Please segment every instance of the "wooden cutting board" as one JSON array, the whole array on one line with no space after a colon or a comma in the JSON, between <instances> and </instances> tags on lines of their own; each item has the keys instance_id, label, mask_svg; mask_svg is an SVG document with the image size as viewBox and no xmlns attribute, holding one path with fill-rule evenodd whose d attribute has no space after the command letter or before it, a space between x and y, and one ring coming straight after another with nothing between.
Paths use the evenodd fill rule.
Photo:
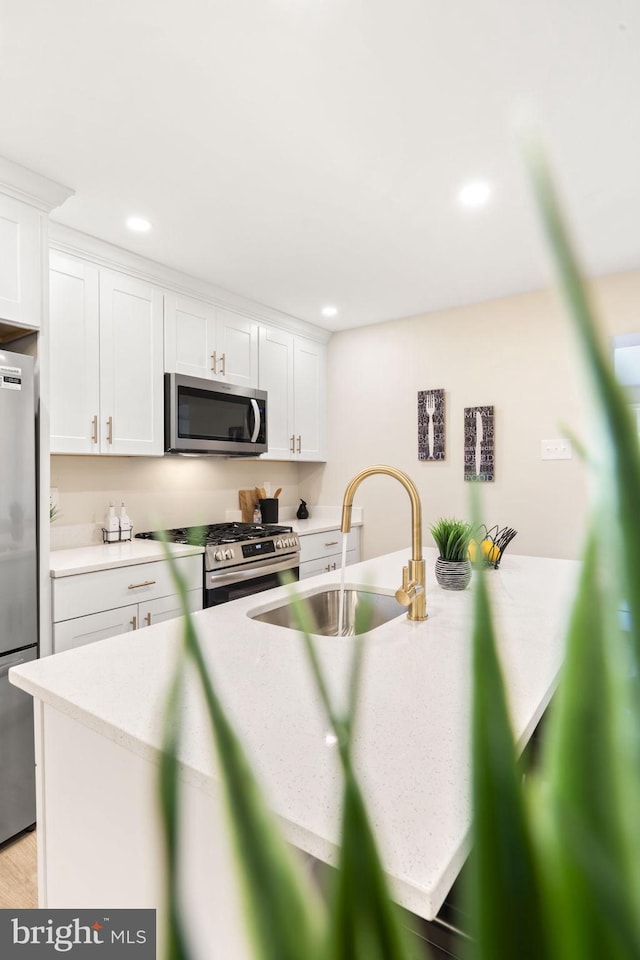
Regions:
<instances>
[{"instance_id":1,"label":"wooden cutting board","mask_svg":"<svg viewBox=\"0 0 640 960\"><path fill-rule=\"evenodd\" d=\"M252 522L256 501L257 503L257 496L255 488L251 489L239 490L239 503L242 514L242 522Z\"/></svg>"}]
</instances>

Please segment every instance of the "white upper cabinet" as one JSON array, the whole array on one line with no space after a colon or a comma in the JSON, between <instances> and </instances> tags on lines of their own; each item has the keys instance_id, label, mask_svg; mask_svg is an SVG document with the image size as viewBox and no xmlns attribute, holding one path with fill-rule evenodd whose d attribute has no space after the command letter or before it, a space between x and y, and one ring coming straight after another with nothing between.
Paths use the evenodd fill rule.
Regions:
<instances>
[{"instance_id":1,"label":"white upper cabinet","mask_svg":"<svg viewBox=\"0 0 640 960\"><path fill-rule=\"evenodd\" d=\"M197 300L167 292L165 296L165 371L209 379L218 379L238 385L256 387L258 382L258 323L238 313Z\"/></svg>"},{"instance_id":2,"label":"white upper cabinet","mask_svg":"<svg viewBox=\"0 0 640 960\"><path fill-rule=\"evenodd\" d=\"M151 284L96 266L81 259L52 252L50 276L51 404L51 453L98 453L118 455L162 455L164 450L163 379L163 319L161 290Z\"/></svg>"},{"instance_id":3,"label":"white upper cabinet","mask_svg":"<svg viewBox=\"0 0 640 960\"><path fill-rule=\"evenodd\" d=\"M25 327L38 328L40 324L42 299L41 236L41 214L37 209L10 197L0 195L0 319Z\"/></svg>"},{"instance_id":4,"label":"white upper cabinet","mask_svg":"<svg viewBox=\"0 0 640 960\"><path fill-rule=\"evenodd\" d=\"M326 349L324 344L301 337L276 328L260 327L259 342L259 388L268 391L268 452L261 459L322 461L326 458L325 441L326 391Z\"/></svg>"},{"instance_id":5,"label":"white upper cabinet","mask_svg":"<svg viewBox=\"0 0 640 960\"><path fill-rule=\"evenodd\" d=\"M50 256L49 298L50 312L50 357L51 379L50 414L51 452L87 454L99 452L98 426L100 412L99 357L99 274L97 266L53 251Z\"/></svg>"},{"instance_id":6,"label":"white upper cabinet","mask_svg":"<svg viewBox=\"0 0 640 960\"><path fill-rule=\"evenodd\" d=\"M326 421L326 345L305 338L294 336L294 399L295 403L294 434L296 457L301 460L317 461L326 459L325 425Z\"/></svg>"},{"instance_id":7,"label":"white upper cabinet","mask_svg":"<svg viewBox=\"0 0 640 960\"><path fill-rule=\"evenodd\" d=\"M163 329L163 298L161 290L148 283L108 270L100 270L100 379L102 432L106 431L106 448L109 453L121 455L162 455L164 451Z\"/></svg>"}]
</instances>

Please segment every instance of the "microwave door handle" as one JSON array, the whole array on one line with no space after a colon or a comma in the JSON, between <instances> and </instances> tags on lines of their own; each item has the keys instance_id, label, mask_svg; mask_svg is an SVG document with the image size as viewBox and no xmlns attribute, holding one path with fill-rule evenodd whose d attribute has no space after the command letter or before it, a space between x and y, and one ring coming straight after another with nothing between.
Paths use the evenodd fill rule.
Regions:
<instances>
[{"instance_id":1,"label":"microwave door handle","mask_svg":"<svg viewBox=\"0 0 640 960\"><path fill-rule=\"evenodd\" d=\"M251 399L250 402L254 412L254 429L251 438L251 442L254 443L256 442L259 435L261 424L261 418L259 406L255 399Z\"/></svg>"}]
</instances>

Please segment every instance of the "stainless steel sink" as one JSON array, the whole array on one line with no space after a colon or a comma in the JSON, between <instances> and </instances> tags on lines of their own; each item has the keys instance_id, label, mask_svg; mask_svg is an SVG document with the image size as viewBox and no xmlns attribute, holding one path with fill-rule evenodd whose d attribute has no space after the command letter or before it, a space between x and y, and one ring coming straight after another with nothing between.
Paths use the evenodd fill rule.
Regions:
<instances>
[{"instance_id":1,"label":"stainless steel sink","mask_svg":"<svg viewBox=\"0 0 640 960\"><path fill-rule=\"evenodd\" d=\"M394 596L378 593L361 588L346 587L344 593L343 628L340 633L341 636L353 636L367 632L393 619L406 614L406 608L396 601ZM306 605L315 625L312 633L323 636L338 636L339 602L340 591L338 587L331 587L303 597L300 601ZM300 626L293 603L289 601L269 609L262 608L249 613L250 618L273 625L299 630Z\"/></svg>"}]
</instances>

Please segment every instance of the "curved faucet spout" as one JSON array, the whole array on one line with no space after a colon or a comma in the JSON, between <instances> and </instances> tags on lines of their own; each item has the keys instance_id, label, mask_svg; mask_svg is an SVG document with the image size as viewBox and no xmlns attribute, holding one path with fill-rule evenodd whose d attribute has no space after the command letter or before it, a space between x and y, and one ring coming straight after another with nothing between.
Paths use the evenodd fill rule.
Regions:
<instances>
[{"instance_id":1,"label":"curved faucet spout","mask_svg":"<svg viewBox=\"0 0 640 960\"><path fill-rule=\"evenodd\" d=\"M350 532L353 501L356 490L365 478L379 474L391 476L400 482L407 492L411 500L412 533L412 557L408 566L403 569L403 585L396 593L396 600L409 607L408 614L410 620L426 620L425 572L422 554L422 514L420 497L413 481L403 472L393 467L385 465L376 465L364 469L354 476L347 486L343 499L341 529L344 534Z\"/></svg>"}]
</instances>

